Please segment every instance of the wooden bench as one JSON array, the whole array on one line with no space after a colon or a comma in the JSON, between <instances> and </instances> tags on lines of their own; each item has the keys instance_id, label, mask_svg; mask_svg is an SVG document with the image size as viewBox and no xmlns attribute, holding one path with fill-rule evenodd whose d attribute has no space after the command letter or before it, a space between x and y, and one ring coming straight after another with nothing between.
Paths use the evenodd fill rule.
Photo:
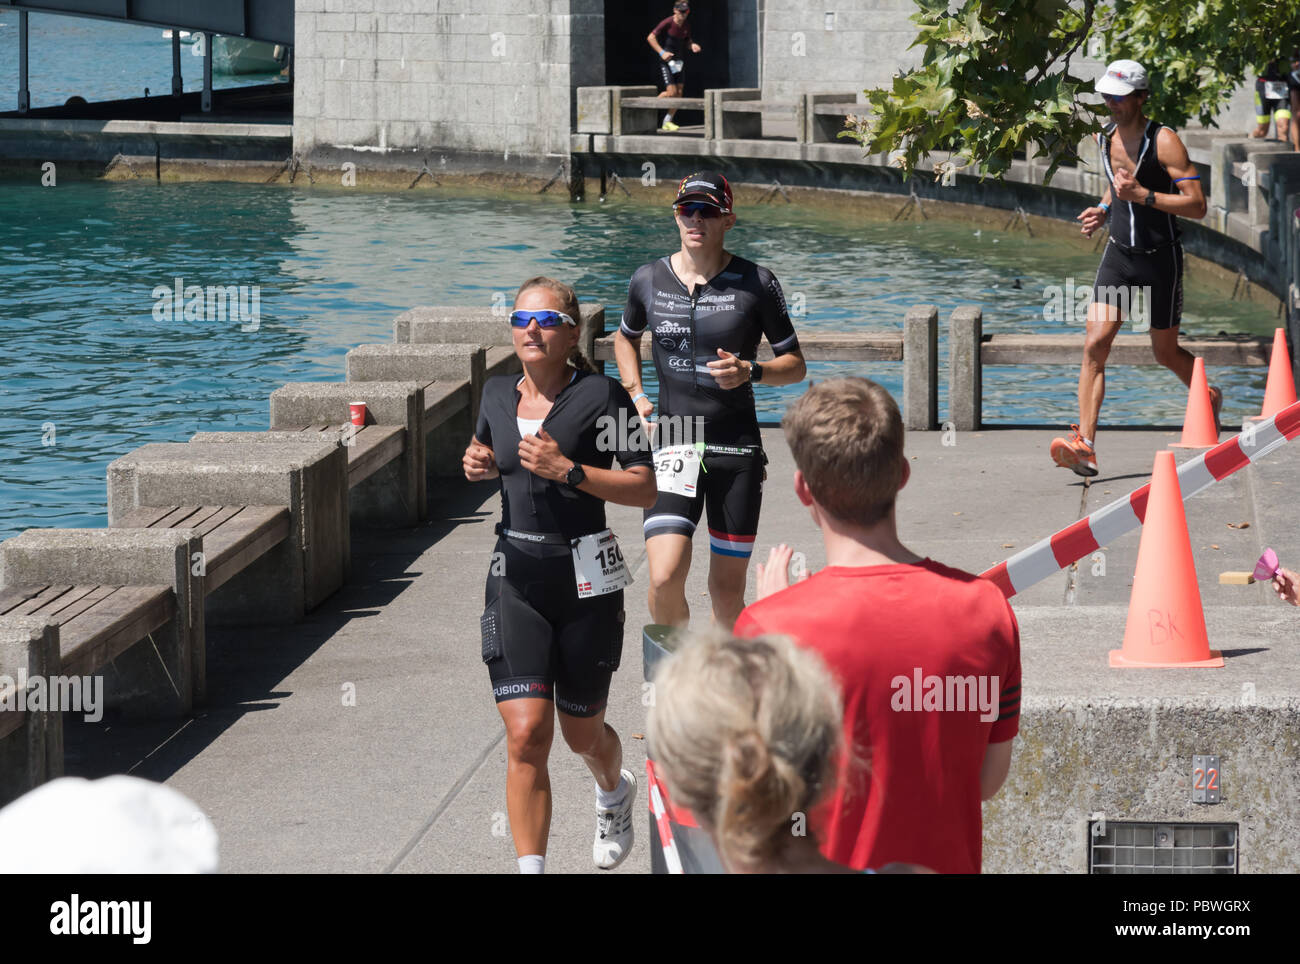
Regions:
<instances>
[{"instance_id":1,"label":"wooden bench","mask_svg":"<svg viewBox=\"0 0 1300 964\"><path fill-rule=\"evenodd\" d=\"M65 675L92 675L148 635L161 628L176 616L175 594L170 586L49 585L0 589L0 615L39 617L59 626L61 672Z\"/></svg>"},{"instance_id":2,"label":"wooden bench","mask_svg":"<svg viewBox=\"0 0 1300 964\"><path fill-rule=\"evenodd\" d=\"M209 595L289 536L291 514L286 506L222 506L141 507L129 512L114 524L114 528L193 529L202 537L204 564L204 594Z\"/></svg>"}]
</instances>

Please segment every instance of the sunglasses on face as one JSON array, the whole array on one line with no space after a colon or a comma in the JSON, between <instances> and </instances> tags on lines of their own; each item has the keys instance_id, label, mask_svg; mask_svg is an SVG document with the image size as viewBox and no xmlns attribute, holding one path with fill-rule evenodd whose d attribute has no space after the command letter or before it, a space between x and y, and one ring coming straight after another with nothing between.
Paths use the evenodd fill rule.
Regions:
<instances>
[{"instance_id":1,"label":"sunglasses on face","mask_svg":"<svg viewBox=\"0 0 1300 964\"><path fill-rule=\"evenodd\" d=\"M676 205L674 209L677 214L684 218L699 216L707 220L721 217L722 213L720 209L713 205L701 202L694 202Z\"/></svg>"},{"instance_id":2,"label":"sunglasses on face","mask_svg":"<svg viewBox=\"0 0 1300 964\"><path fill-rule=\"evenodd\" d=\"M532 321L536 321L539 327L546 329L558 327L561 323L576 327L577 324L572 317L564 313L552 310L514 310L510 316L511 326L517 328L527 328Z\"/></svg>"},{"instance_id":3,"label":"sunglasses on face","mask_svg":"<svg viewBox=\"0 0 1300 964\"><path fill-rule=\"evenodd\" d=\"M1102 94L1103 100L1108 103L1122 103L1129 95Z\"/></svg>"}]
</instances>

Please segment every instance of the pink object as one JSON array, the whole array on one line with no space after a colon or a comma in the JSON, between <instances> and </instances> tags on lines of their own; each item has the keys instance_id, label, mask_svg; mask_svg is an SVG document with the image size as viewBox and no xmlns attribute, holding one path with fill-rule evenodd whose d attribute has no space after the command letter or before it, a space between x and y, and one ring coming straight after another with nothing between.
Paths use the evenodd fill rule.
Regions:
<instances>
[{"instance_id":1,"label":"pink object","mask_svg":"<svg viewBox=\"0 0 1300 964\"><path fill-rule=\"evenodd\" d=\"M367 418L367 407L365 402L352 402L350 405L350 411L351 423L356 426L365 426Z\"/></svg>"},{"instance_id":2,"label":"pink object","mask_svg":"<svg viewBox=\"0 0 1300 964\"><path fill-rule=\"evenodd\" d=\"M1277 574L1280 568L1279 560L1275 551L1271 548L1266 548L1256 565L1253 573L1256 580L1261 581L1272 580Z\"/></svg>"}]
</instances>

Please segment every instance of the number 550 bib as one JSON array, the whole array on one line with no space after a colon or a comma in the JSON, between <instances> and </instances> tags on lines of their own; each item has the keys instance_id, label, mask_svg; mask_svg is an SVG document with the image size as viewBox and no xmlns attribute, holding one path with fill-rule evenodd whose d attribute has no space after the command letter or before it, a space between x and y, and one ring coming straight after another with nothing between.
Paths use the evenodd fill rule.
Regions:
<instances>
[{"instance_id":1,"label":"number 550 bib","mask_svg":"<svg viewBox=\"0 0 1300 964\"><path fill-rule=\"evenodd\" d=\"M654 461L658 491L692 497L696 495L698 477L701 465L700 453L696 445L685 444L665 447L656 452Z\"/></svg>"},{"instance_id":2,"label":"number 550 bib","mask_svg":"<svg viewBox=\"0 0 1300 964\"><path fill-rule=\"evenodd\" d=\"M603 531L571 540L571 544L578 598L586 598L603 595L624 588L633 582L614 534L609 528Z\"/></svg>"}]
</instances>

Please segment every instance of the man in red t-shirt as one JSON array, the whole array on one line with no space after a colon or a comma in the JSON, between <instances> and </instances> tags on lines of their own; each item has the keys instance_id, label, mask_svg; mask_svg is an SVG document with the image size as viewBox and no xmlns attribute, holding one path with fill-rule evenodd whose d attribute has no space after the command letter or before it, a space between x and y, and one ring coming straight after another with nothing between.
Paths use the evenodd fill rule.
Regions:
<instances>
[{"instance_id":1,"label":"man in red t-shirt","mask_svg":"<svg viewBox=\"0 0 1300 964\"><path fill-rule=\"evenodd\" d=\"M982 801L993 797L1005 781L1018 728L1021 678L1018 625L1008 603L994 583L914 554L898 540L894 499L909 477L901 415L886 390L864 378L838 378L817 383L792 405L782 424L796 464L794 491L823 533L828 566L789 587L786 574L792 551L782 544L758 570L758 600L741 613L734 630L738 636L785 633L821 655L843 690L845 750L833 792L810 818L827 858L860 869L902 860L947 873L979 873L982 853Z\"/></svg>"}]
</instances>

